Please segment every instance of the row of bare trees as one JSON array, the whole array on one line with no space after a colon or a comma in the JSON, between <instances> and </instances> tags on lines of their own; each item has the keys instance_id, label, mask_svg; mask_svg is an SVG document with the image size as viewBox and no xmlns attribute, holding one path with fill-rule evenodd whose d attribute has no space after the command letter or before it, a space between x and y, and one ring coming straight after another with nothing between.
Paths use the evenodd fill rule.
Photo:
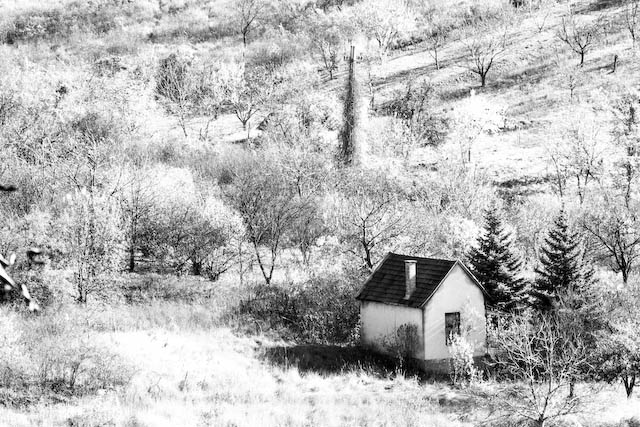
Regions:
<instances>
[{"instance_id":1,"label":"row of bare trees","mask_svg":"<svg viewBox=\"0 0 640 427\"><path fill-rule=\"evenodd\" d=\"M307 25L312 46L332 80L347 43L359 32L377 43L377 60L382 61L402 33L418 32L420 39L424 39L434 60L434 66L438 69L442 66L441 50L450 41L454 40L457 30L463 42L467 61L464 65L470 72L478 75L482 88L486 85L488 75L509 48L509 41L514 33L515 23L522 18L512 11L502 11L503 17L474 21L462 27L443 12L432 7L411 8L386 2L364 2L351 11L339 9L311 14ZM583 66L588 53L605 37L611 16L602 15L594 19L581 16L571 7L555 32L556 38L579 57L579 66ZM639 22L637 1L631 1L624 9L624 24L630 35L635 49ZM356 17L356 25L352 24L351 14ZM540 32L546 24L546 18L541 25Z\"/></svg>"}]
</instances>

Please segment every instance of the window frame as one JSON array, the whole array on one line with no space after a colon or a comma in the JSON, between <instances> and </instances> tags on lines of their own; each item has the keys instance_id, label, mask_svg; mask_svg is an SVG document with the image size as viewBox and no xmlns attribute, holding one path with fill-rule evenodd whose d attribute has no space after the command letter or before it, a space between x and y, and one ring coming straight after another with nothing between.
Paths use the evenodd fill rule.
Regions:
<instances>
[{"instance_id":1,"label":"window frame","mask_svg":"<svg viewBox=\"0 0 640 427\"><path fill-rule=\"evenodd\" d=\"M451 343L451 336L455 334L459 336L460 334L460 312L446 312L444 321L445 331L445 345L450 347ZM453 324L450 323L449 320L451 317L453 320Z\"/></svg>"}]
</instances>

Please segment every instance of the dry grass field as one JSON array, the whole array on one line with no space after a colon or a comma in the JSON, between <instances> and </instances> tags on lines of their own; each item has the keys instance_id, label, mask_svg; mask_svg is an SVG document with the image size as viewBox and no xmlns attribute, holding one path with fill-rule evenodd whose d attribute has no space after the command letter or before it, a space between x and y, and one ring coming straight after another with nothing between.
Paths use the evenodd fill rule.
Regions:
<instances>
[{"instance_id":1,"label":"dry grass field","mask_svg":"<svg viewBox=\"0 0 640 427\"><path fill-rule=\"evenodd\" d=\"M52 325L66 321L71 329L86 335L87 339L103 351L100 357L118 357L117 365L103 367L112 378L119 374L109 369L121 369L126 377L120 386L99 388L85 395L80 390L60 389L56 392L38 392L36 388L0 390L4 399L23 400L29 404L12 407L0 406L0 426L72 426L83 427L116 426L386 426L398 425L446 427L463 426L514 426L493 408L497 405L492 396L500 385L485 381L469 388L452 388L446 379L422 378L396 370L355 348L287 343L267 336L242 333L223 325L212 305L188 305L176 303L156 303L147 307L65 308L65 314L46 314L35 320L22 318L3 309L3 317L17 323L25 331L38 325L54 333ZM627 400L620 385L601 387L594 392L588 384L578 385L578 393L592 394L582 414L563 419L562 426L619 427L636 426L640 420L640 398ZM64 349L67 337L57 335L53 346ZM80 368L80 377L92 362L87 360ZM52 337L40 337L44 343Z\"/></svg>"}]
</instances>

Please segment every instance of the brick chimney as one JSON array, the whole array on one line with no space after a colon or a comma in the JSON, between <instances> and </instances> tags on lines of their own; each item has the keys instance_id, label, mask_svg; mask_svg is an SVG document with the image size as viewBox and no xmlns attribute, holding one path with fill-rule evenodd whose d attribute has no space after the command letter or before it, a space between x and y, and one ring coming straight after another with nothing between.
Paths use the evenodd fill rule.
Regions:
<instances>
[{"instance_id":1,"label":"brick chimney","mask_svg":"<svg viewBox=\"0 0 640 427\"><path fill-rule=\"evenodd\" d=\"M405 293L404 300L409 299L416 287L416 260L405 260Z\"/></svg>"}]
</instances>

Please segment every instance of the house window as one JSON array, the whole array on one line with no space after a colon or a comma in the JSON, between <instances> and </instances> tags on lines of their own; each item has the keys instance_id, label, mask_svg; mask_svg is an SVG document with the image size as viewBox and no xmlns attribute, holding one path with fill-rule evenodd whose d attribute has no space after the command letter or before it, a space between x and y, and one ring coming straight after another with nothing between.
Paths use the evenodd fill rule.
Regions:
<instances>
[{"instance_id":1,"label":"house window","mask_svg":"<svg viewBox=\"0 0 640 427\"><path fill-rule=\"evenodd\" d=\"M452 313L445 313L445 330L446 344L447 346L451 344L451 339L452 335L460 335L460 312L454 312Z\"/></svg>"}]
</instances>

